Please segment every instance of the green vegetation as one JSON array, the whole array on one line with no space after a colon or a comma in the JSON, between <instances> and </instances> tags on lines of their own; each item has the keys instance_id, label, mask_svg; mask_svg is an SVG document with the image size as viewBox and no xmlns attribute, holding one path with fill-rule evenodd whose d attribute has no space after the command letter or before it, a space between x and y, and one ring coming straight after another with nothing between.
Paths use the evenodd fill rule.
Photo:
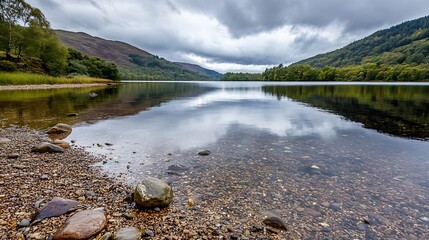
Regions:
<instances>
[{"instance_id":1,"label":"green vegetation","mask_svg":"<svg viewBox=\"0 0 429 240\"><path fill-rule=\"evenodd\" d=\"M204 75L194 72L185 69L176 64L159 57L158 56L148 55L143 56L138 54L129 54L129 57L134 66L130 66L120 67L123 79L132 80L180 80L184 81L191 80L210 80L210 78Z\"/></svg>"},{"instance_id":2,"label":"green vegetation","mask_svg":"<svg viewBox=\"0 0 429 240\"><path fill-rule=\"evenodd\" d=\"M200 71L193 71L184 66L171 62L128 44L117 41L113 41L91 36L85 33L76 33L58 30L56 32L59 38L64 44L90 56L95 56L103 59L107 59L116 63L119 69L119 73L123 79L130 80L213 80L208 75Z\"/></svg>"},{"instance_id":3,"label":"green vegetation","mask_svg":"<svg viewBox=\"0 0 429 240\"><path fill-rule=\"evenodd\" d=\"M10 73L0 72L0 85L21 85L44 84L73 84L96 83L111 83L111 81L103 79L86 77L85 76L81 77L76 76L74 77L56 77L38 74L26 73Z\"/></svg>"},{"instance_id":4,"label":"green vegetation","mask_svg":"<svg viewBox=\"0 0 429 240\"><path fill-rule=\"evenodd\" d=\"M286 67L282 65L270 69L266 69L262 76L262 80L267 81L376 81L425 81L429 80L429 64L411 65L406 64L390 65L378 65L374 63L366 63L368 64L350 66L339 68L329 67L315 68L307 64L297 64Z\"/></svg>"},{"instance_id":5,"label":"green vegetation","mask_svg":"<svg viewBox=\"0 0 429 240\"><path fill-rule=\"evenodd\" d=\"M329 53L323 54L298 62L297 64L308 64L314 67L320 68L325 66L342 67L370 63L375 63L378 65L388 64L386 65L407 64L420 64L429 63L429 15L422 18L406 22L388 29L379 31L361 40L355 42L341 49Z\"/></svg>"},{"instance_id":6,"label":"green vegetation","mask_svg":"<svg viewBox=\"0 0 429 240\"><path fill-rule=\"evenodd\" d=\"M359 41L357 41L341 49L304 60L286 67L281 64L279 66L266 70L262 75L262 80L283 81L429 81L429 16L400 24L385 30L379 31Z\"/></svg>"},{"instance_id":7,"label":"green vegetation","mask_svg":"<svg viewBox=\"0 0 429 240\"><path fill-rule=\"evenodd\" d=\"M225 74L224 74L221 79L223 81L259 81L263 80L261 74L253 73L241 73L243 72L237 73L233 73L229 72Z\"/></svg>"},{"instance_id":8,"label":"green vegetation","mask_svg":"<svg viewBox=\"0 0 429 240\"><path fill-rule=\"evenodd\" d=\"M285 98L292 99L296 101L306 103L318 108L341 115L350 120L363 123L365 127L373 129L398 136L419 139L429 139L429 97L429 87L417 86L346 86L336 85L332 86L322 85L320 86L264 86L263 91L280 99Z\"/></svg>"},{"instance_id":9,"label":"green vegetation","mask_svg":"<svg viewBox=\"0 0 429 240\"><path fill-rule=\"evenodd\" d=\"M86 56L73 49L68 49L60 43L54 31L50 28L50 24L40 10L29 5L23 0L2 0L0 3L0 72L16 72L37 73L43 75L27 75L32 78L26 81L22 80L23 74L16 74L15 78L10 77L11 73L7 75L7 79L2 78L2 84L20 84L24 82L29 82L26 84L33 84L45 82L56 82L65 79L69 82L72 81L87 82L87 78L80 77L79 79L63 78L46 78L46 80L42 80L44 73L53 76L63 76L67 74L71 76L87 76L95 78L103 78L115 80L120 79L116 64L97 58ZM15 79L18 83L9 83L11 79Z\"/></svg>"}]
</instances>

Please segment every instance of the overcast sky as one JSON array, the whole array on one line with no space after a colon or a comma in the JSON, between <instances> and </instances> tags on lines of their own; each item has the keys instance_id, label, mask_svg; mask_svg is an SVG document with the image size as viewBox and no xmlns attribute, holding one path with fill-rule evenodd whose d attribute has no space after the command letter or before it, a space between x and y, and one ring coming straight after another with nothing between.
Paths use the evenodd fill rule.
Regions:
<instances>
[{"instance_id":1,"label":"overcast sky","mask_svg":"<svg viewBox=\"0 0 429 240\"><path fill-rule=\"evenodd\" d=\"M280 63L287 64L322 53L336 49L381 29L429 14L429 0L268 0L66 0L26 0L32 5L42 10L55 29L84 32L107 39L123 41L172 61L181 61L193 63L222 72L232 71L259 72L267 68Z\"/></svg>"}]
</instances>

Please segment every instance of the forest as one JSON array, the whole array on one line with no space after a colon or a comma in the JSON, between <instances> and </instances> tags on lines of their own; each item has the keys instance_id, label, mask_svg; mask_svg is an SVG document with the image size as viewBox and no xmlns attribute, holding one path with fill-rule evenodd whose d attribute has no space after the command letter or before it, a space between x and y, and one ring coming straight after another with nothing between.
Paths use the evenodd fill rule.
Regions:
<instances>
[{"instance_id":1,"label":"forest","mask_svg":"<svg viewBox=\"0 0 429 240\"><path fill-rule=\"evenodd\" d=\"M58 39L55 33L50 27L50 23L39 9L33 7L23 0L2 0L0 3L0 72L23 72L61 76L67 75L71 76L78 75L116 80L120 79L117 67L115 63L106 61L102 59L87 56L80 53L73 49L67 49Z\"/></svg>"}]
</instances>

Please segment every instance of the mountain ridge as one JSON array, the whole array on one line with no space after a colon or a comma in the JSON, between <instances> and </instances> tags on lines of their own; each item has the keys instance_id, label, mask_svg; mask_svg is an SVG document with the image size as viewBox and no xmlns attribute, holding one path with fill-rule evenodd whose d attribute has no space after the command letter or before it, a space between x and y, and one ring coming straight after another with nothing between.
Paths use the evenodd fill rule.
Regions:
<instances>
[{"instance_id":1,"label":"mountain ridge","mask_svg":"<svg viewBox=\"0 0 429 240\"><path fill-rule=\"evenodd\" d=\"M380 30L360 40L355 41L339 49L329 52L311 57L297 62L291 65L306 64L319 68L327 66L338 67L342 67L367 63L388 64L408 64L417 63L415 64L429 63L429 16L425 16L420 18L404 22L386 29Z\"/></svg>"},{"instance_id":2,"label":"mountain ridge","mask_svg":"<svg viewBox=\"0 0 429 240\"><path fill-rule=\"evenodd\" d=\"M82 32L74 32L63 30L54 30L62 43L83 53L88 55L97 57L115 62L118 66L123 79L132 80L210 80L214 79L211 72L212 70L206 69L194 64L185 63L188 65L193 65L198 66L198 71L194 71L178 64L159 57L139 48L127 43L119 41L105 39Z\"/></svg>"}]
</instances>

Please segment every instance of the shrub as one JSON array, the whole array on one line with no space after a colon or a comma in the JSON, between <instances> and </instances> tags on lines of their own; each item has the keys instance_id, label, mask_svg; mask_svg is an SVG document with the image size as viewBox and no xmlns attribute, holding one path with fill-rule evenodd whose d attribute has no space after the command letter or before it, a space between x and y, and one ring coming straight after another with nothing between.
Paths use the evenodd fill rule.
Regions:
<instances>
[{"instance_id":1,"label":"shrub","mask_svg":"<svg viewBox=\"0 0 429 240\"><path fill-rule=\"evenodd\" d=\"M17 70L17 69L16 65L12 62L4 60L1 60L0 63L0 71L7 72L13 72Z\"/></svg>"}]
</instances>

